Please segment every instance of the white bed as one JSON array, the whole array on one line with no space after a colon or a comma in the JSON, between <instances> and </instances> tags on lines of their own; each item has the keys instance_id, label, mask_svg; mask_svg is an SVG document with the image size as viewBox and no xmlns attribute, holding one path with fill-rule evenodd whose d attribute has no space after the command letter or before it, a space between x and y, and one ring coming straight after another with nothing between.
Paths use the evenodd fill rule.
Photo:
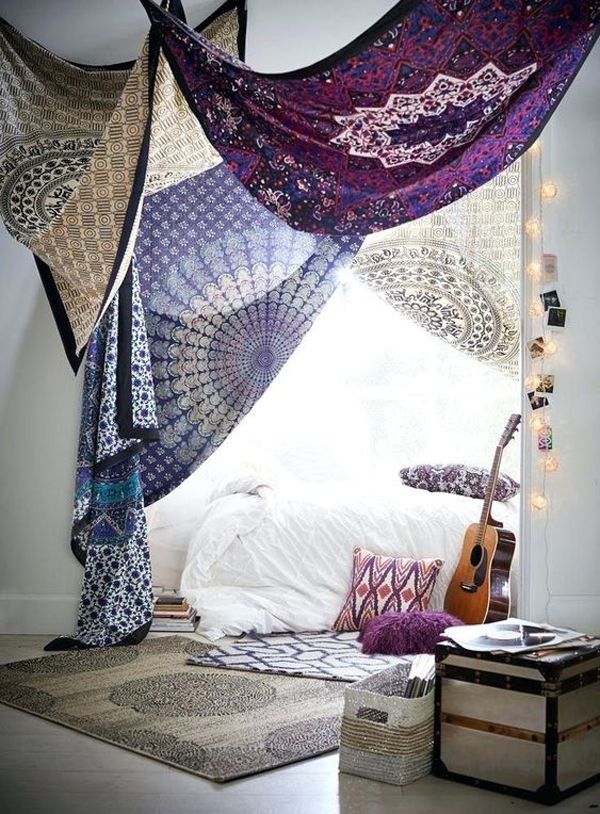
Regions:
<instances>
[{"instance_id":1,"label":"white bed","mask_svg":"<svg viewBox=\"0 0 600 814\"><path fill-rule=\"evenodd\" d=\"M440 557L445 563L433 593L431 608L441 608L445 591L456 564L467 524L479 520L481 501L455 495L432 493L404 486L396 477L382 483L304 484L272 484L258 473L227 482L215 490L205 508L186 527L189 535L191 523L196 529L191 538L181 581L182 592L201 614L200 631L212 639L252 631L260 633L321 630L329 628L338 614L349 585L355 545L386 555L420 557ZM495 505L494 516L515 533L518 527L518 500Z\"/></svg>"}]
</instances>

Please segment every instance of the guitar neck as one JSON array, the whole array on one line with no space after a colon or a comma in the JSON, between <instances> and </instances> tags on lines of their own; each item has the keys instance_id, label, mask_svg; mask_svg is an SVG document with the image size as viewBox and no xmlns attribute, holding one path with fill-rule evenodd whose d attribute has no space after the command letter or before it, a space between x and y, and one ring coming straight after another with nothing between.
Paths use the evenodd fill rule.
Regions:
<instances>
[{"instance_id":1,"label":"guitar neck","mask_svg":"<svg viewBox=\"0 0 600 814\"><path fill-rule=\"evenodd\" d=\"M489 523L492 505L498 479L503 450L502 446L497 445L488 482L480 520L479 536L481 541L485 535L485 529Z\"/></svg>"}]
</instances>

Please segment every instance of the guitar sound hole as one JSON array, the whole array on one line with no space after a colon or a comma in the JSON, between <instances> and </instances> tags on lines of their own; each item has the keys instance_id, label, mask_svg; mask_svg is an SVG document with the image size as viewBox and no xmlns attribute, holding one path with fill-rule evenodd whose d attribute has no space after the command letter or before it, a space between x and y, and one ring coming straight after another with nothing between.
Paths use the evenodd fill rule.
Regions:
<instances>
[{"instance_id":1,"label":"guitar sound hole","mask_svg":"<svg viewBox=\"0 0 600 814\"><path fill-rule=\"evenodd\" d=\"M477 543L472 549L470 559L470 563L472 567L476 567L480 564L482 557L483 553L483 549L481 545Z\"/></svg>"}]
</instances>

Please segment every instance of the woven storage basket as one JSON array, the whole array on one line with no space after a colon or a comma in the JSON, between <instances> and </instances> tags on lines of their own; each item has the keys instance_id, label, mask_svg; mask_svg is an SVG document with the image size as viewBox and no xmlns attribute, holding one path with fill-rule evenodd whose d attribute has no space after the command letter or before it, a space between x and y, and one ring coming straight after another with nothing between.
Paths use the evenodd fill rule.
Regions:
<instances>
[{"instance_id":1,"label":"woven storage basket","mask_svg":"<svg viewBox=\"0 0 600 814\"><path fill-rule=\"evenodd\" d=\"M434 697L433 690L425 696L417 698L407 698L402 695L406 686L410 664L402 663L391 667L347 687L341 731L340 750L340 771L398 785L408 784L430 773L432 765Z\"/></svg>"}]
</instances>

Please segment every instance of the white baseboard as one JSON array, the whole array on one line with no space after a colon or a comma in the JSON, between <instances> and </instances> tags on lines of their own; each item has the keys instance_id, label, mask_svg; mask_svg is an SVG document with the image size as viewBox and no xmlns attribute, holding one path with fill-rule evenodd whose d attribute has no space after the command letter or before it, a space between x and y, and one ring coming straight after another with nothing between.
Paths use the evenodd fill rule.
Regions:
<instances>
[{"instance_id":1,"label":"white baseboard","mask_svg":"<svg viewBox=\"0 0 600 814\"><path fill-rule=\"evenodd\" d=\"M72 634L75 629L79 599L78 595L32 594L14 594L0 593L0 634ZM588 632L600 633L600 595L553 595L549 604L549 616L552 623Z\"/></svg>"},{"instance_id":2,"label":"white baseboard","mask_svg":"<svg viewBox=\"0 0 600 814\"><path fill-rule=\"evenodd\" d=\"M43 594L18 594L0 593L0 634L72 634L75 629L79 596L75 595Z\"/></svg>"}]
</instances>

